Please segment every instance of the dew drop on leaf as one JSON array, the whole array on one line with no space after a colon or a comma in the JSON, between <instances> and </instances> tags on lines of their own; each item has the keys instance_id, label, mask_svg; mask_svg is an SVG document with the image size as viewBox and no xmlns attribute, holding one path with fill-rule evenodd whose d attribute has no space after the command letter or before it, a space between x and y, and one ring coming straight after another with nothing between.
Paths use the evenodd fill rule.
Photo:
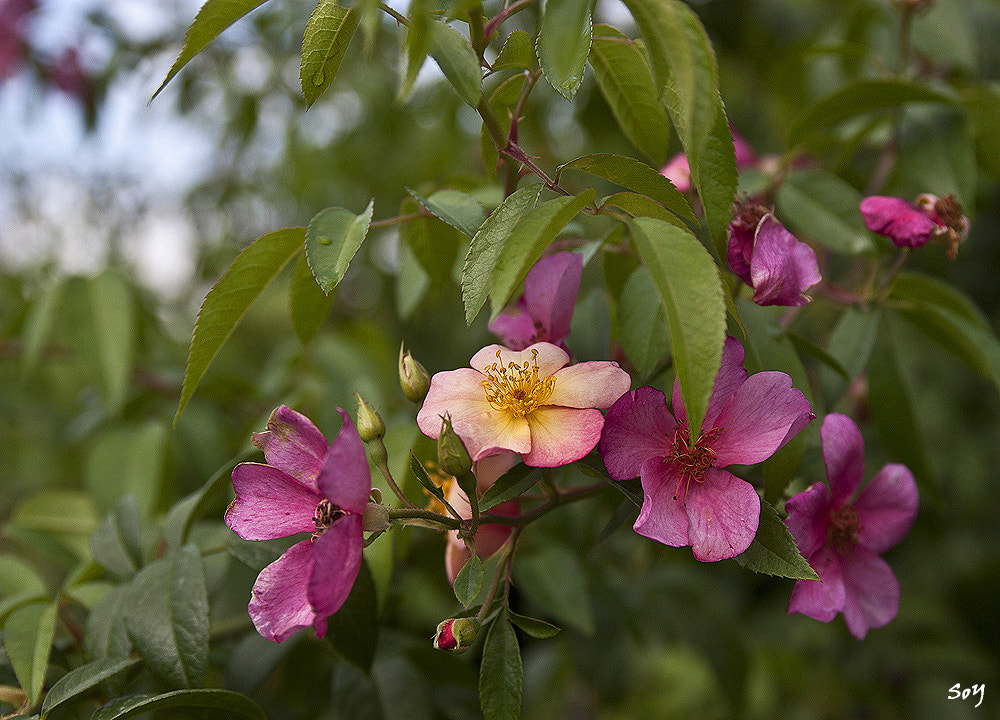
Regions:
<instances>
[{"instance_id":1,"label":"dew drop on leaf","mask_svg":"<svg viewBox=\"0 0 1000 720\"><path fill-rule=\"evenodd\" d=\"M323 235L322 237L317 238L317 242L321 245L328 245L332 244L332 239Z\"/></svg>"}]
</instances>

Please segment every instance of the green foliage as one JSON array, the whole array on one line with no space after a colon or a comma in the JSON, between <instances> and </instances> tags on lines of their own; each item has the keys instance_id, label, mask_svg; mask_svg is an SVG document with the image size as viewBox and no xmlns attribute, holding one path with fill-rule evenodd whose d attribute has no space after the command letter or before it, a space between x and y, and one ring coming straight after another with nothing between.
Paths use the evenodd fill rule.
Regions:
<instances>
[{"instance_id":1,"label":"green foliage","mask_svg":"<svg viewBox=\"0 0 1000 720\"><path fill-rule=\"evenodd\" d=\"M796 579L819 580L815 572L801 555L791 534L774 509L768 502L762 500L760 518L757 533L749 548L735 559L742 567L760 573Z\"/></svg>"},{"instance_id":2,"label":"green foliage","mask_svg":"<svg viewBox=\"0 0 1000 720\"><path fill-rule=\"evenodd\" d=\"M514 720L520 716L523 678L520 649L511 624L506 614L502 612L490 626L484 646L479 688L483 716L485 720Z\"/></svg>"},{"instance_id":3,"label":"green foliage","mask_svg":"<svg viewBox=\"0 0 1000 720\"><path fill-rule=\"evenodd\" d=\"M192 709L207 709L224 711L232 716L250 718L254 720L266 720L266 716L254 702L242 694L220 689L193 689L189 690L177 690L156 695L135 695L120 697L102 706L91 716L92 720L121 720L154 711L173 708Z\"/></svg>"},{"instance_id":4,"label":"green foliage","mask_svg":"<svg viewBox=\"0 0 1000 720\"><path fill-rule=\"evenodd\" d=\"M430 36L429 53L434 59L463 102L473 107L479 104L481 96L482 74L479 60L469 41L447 24L433 19L430 24Z\"/></svg>"},{"instance_id":5,"label":"green foliage","mask_svg":"<svg viewBox=\"0 0 1000 720\"><path fill-rule=\"evenodd\" d=\"M335 0L321 0L313 11L306 26L303 39L300 72L301 89L308 109L335 79L349 43L357 28L362 14L357 7L346 9L339 6Z\"/></svg>"},{"instance_id":6,"label":"green foliage","mask_svg":"<svg viewBox=\"0 0 1000 720\"><path fill-rule=\"evenodd\" d=\"M306 231L305 242L305 255L312 273L323 292L328 295L333 291L343 278L351 261L366 237L373 213L373 200L361 215L356 215L343 208L327 208L313 217Z\"/></svg>"},{"instance_id":7,"label":"green foliage","mask_svg":"<svg viewBox=\"0 0 1000 720\"><path fill-rule=\"evenodd\" d=\"M546 4L537 42L537 53L540 67L546 79L555 90L568 100L572 100L583 82L584 69L591 49L592 31L591 0L552 0Z\"/></svg>"}]
</instances>

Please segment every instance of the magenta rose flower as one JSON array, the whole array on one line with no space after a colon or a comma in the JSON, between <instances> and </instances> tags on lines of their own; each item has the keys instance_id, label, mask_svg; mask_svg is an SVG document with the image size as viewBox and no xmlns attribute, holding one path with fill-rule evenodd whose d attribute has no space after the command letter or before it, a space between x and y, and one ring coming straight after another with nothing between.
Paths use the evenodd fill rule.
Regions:
<instances>
[{"instance_id":1,"label":"magenta rose flower","mask_svg":"<svg viewBox=\"0 0 1000 720\"><path fill-rule=\"evenodd\" d=\"M931 194L920 194L914 204L898 197L880 196L869 196L861 201L859 208L868 229L889 238L896 246L918 248L935 238L943 240L948 247L948 253L953 259L957 254L957 247L968 235L969 221L962 214L962 207L952 194L940 198Z\"/></svg>"},{"instance_id":2,"label":"magenta rose flower","mask_svg":"<svg viewBox=\"0 0 1000 720\"><path fill-rule=\"evenodd\" d=\"M441 417L448 413L454 429L465 445L473 461L505 451L521 454L524 463L532 466L555 467L580 459L592 450L600 437L605 418L598 408L607 408L630 388L630 376L613 361L593 361L568 365L569 353L553 344L541 341L518 352L496 344L483 348L471 360L472 367L437 373L432 377L430 389L417 416L418 427L429 437L436 438L441 428Z\"/></svg>"},{"instance_id":3,"label":"magenta rose flower","mask_svg":"<svg viewBox=\"0 0 1000 720\"><path fill-rule=\"evenodd\" d=\"M625 394L609 409L598 449L613 480L622 481L640 476L644 494L643 504L634 526L635 532L670 546L691 546L696 560L713 561L734 557L748 548L757 533L761 501L753 486L722 468L735 464L749 465L765 460L792 438L814 417L803 393L792 387L791 377L782 372L763 372L748 376L743 367L744 350L736 338L727 337L700 438L691 439L679 383L674 384L671 415L664 393L652 387L642 387Z\"/></svg>"},{"instance_id":4,"label":"magenta rose flower","mask_svg":"<svg viewBox=\"0 0 1000 720\"><path fill-rule=\"evenodd\" d=\"M570 333L570 324L582 276L583 260L579 254L570 252L559 252L538 261L528 273L524 282L524 293L517 300L515 309L501 313L489 325L490 331L497 335L505 346L514 350L521 350L535 342L546 341L557 345L565 350L564 339Z\"/></svg>"},{"instance_id":5,"label":"magenta rose flower","mask_svg":"<svg viewBox=\"0 0 1000 720\"><path fill-rule=\"evenodd\" d=\"M334 614L346 601L361 566L363 541L362 518L371 490L369 467L362 442L347 413L338 408L344 422L335 440L330 444L308 418L282 405L271 414L265 432L253 434L253 444L264 452L267 463L239 463L231 476L236 495L225 514L225 523L242 538L250 540L272 539L308 532L312 535L290 547L282 556L261 571L253 587L248 611L259 634L279 643L304 627L313 626L318 637L325 635L328 616Z\"/></svg>"},{"instance_id":6,"label":"magenta rose flower","mask_svg":"<svg viewBox=\"0 0 1000 720\"><path fill-rule=\"evenodd\" d=\"M727 258L732 271L754 290L753 301L759 305L802 306L811 299L804 292L821 280L816 254L810 246L797 240L763 205L739 204L727 230L728 238Z\"/></svg>"},{"instance_id":7,"label":"magenta rose flower","mask_svg":"<svg viewBox=\"0 0 1000 720\"><path fill-rule=\"evenodd\" d=\"M788 613L800 613L827 623L841 611L850 633L859 640L864 638L868 630L884 626L897 615L901 588L892 570L879 555L898 543L908 532L916 516L918 505L918 491L913 475L905 465L887 463L859 493L864 473L864 443L856 424L847 416L833 413L826 416L821 429L822 449L829 485L818 482L786 501L787 524L801 552L819 576L820 580L796 580L788 606Z\"/></svg>"}]
</instances>

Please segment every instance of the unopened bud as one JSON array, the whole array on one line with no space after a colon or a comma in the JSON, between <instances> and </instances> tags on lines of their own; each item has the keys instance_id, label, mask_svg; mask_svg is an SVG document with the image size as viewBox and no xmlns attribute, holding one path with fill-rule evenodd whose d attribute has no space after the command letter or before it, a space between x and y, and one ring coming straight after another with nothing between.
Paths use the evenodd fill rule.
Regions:
<instances>
[{"instance_id":1,"label":"unopened bud","mask_svg":"<svg viewBox=\"0 0 1000 720\"><path fill-rule=\"evenodd\" d=\"M390 524L387 507L379 503L375 502L369 502L362 514L362 528L364 532L369 532L380 533L388 529Z\"/></svg>"},{"instance_id":2,"label":"unopened bud","mask_svg":"<svg viewBox=\"0 0 1000 720\"><path fill-rule=\"evenodd\" d=\"M437 627L433 643L434 649L445 650L457 653L462 653L470 647L475 640L480 623L474 618L455 618L443 621Z\"/></svg>"},{"instance_id":3,"label":"unopened bud","mask_svg":"<svg viewBox=\"0 0 1000 720\"><path fill-rule=\"evenodd\" d=\"M471 471L473 463L464 444L453 428L450 416L446 414L442 418L442 424L437 441L438 464L441 469L448 474L457 477L461 477Z\"/></svg>"},{"instance_id":4,"label":"unopened bud","mask_svg":"<svg viewBox=\"0 0 1000 720\"><path fill-rule=\"evenodd\" d=\"M430 382L430 376L422 364L413 358L408 351L404 351L401 343L398 364L399 376L402 392L407 399L416 403L421 403L429 390Z\"/></svg>"},{"instance_id":5,"label":"unopened bud","mask_svg":"<svg viewBox=\"0 0 1000 720\"><path fill-rule=\"evenodd\" d=\"M357 411L357 430L360 437L363 442L368 443L384 437L386 429L384 423L377 411L370 406L357 392L356 394L357 402L358 406Z\"/></svg>"}]
</instances>

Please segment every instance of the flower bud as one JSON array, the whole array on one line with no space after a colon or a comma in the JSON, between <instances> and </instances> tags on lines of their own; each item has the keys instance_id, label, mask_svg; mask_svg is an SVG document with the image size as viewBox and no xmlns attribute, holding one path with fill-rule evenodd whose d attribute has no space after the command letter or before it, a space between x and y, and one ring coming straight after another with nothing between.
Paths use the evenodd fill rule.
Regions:
<instances>
[{"instance_id":1,"label":"flower bud","mask_svg":"<svg viewBox=\"0 0 1000 720\"><path fill-rule=\"evenodd\" d=\"M387 507L379 503L375 502L369 502L366 506L362 514L362 528L364 532L369 532L380 533L388 529L390 524Z\"/></svg>"},{"instance_id":2,"label":"flower bud","mask_svg":"<svg viewBox=\"0 0 1000 720\"><path fill-rule=\"evenodd\" d=\"M430 382L430 376L426 369L406 351L405 352L401 343L398 364L399 375L402 392L407 399L416 403L421 403L429 390Z\"/></svg>"},{"instance_id":3,"label":"flower bud","mask_svg":"<svg viewBox=\"0 0 1000 720\"><path fill-rule=\"evenodd\" d=\"M437 441L438 464L443 471L456 477L461 477L471 471L473 463L461 439L453 429L451 420L449 415L445 414L442 418L442 426Z\"/></svg>"},{"instance_id":4,"label":"flower bud","mask_svg":"<svg viewBox=\"0 0 1000 720\"><path fill-rule=\"evenodd\" d=\"M384 423L377 411L372 408L357 392L356 395L358 407L357 412L357 430L360 437L363 442L368 443L384 437L386 429Z\"/></svg>"},{"instance_id":5,"label":"flower bud","mask_svg":"<svg viewBox=\"0 0 1000 720\"><path fill-rule=\"evenodd\" d=\"M433 640L433 648L441 650L446 650L457 653L462 653L470 647L475 640L480 623L474 618L456 618L443 621L437 627L435 636Z\"/></svg>"}]
</instances>

